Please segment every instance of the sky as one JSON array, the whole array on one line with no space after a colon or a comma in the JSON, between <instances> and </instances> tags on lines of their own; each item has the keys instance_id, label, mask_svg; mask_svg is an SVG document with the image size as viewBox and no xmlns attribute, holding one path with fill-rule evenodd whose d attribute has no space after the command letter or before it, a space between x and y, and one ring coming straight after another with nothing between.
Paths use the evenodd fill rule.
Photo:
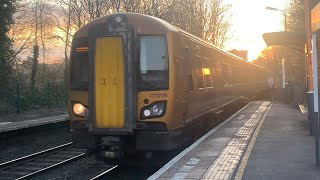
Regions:
<instances>
[{"instance_id":1,"label":"sky","mask_svg":"<svg viewBox=\"0 0 320 180\"><path fill-rule=\"evenodd\" d=\"M266 8L267 6L279 9L285 9L290 1L291 0L225 0L225 4L231 5L231 11L232 15L231 22L232 26L230 30L230 34L231 38L226 44L225 49L228 50L234 49L243 50L248 50L248 60L251 61L255 59L259 56L260 51L267 47L262 37L262 33L282 31L284 30L283 19L283 12L279 11L267 10Z\"/></svg>"}]
</instances>

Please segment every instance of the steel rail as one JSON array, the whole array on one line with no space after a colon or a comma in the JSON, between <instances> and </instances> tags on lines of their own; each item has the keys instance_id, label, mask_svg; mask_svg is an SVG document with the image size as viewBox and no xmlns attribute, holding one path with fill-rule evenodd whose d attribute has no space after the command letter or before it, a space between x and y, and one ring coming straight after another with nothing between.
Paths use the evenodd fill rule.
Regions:
<instances>
[{"instance_id":1,"label":"steel rail","mask_svg":"<svg viewBox=\"0 0 320 180\"><path fill-rule=\"evenodd\" d=\"M3 163L0 164L0 177L6 177L14 179L21 179L26 178L54 167L65 163L83 156L85 155L85 150L81 149L76 149L72 148L72 142L61 145L32 154ZM36 165L41 165L38 167L30 167L27 163L32 163ZM26 164L27 166L22 166ZM45 167L40 167L43 166Z\"/></svg>"},{"instance_id":2,"label":"steel rail","mask_svg":"<svg viewBox=\"0 0 320 180\"><path fill-rule=\"evenodd\" d=\"M100 174L90 179L90 180L94 180L98 179L107 173L118 167L118 165L116 165L114 166Z\"/></svg>"}]
</instances>

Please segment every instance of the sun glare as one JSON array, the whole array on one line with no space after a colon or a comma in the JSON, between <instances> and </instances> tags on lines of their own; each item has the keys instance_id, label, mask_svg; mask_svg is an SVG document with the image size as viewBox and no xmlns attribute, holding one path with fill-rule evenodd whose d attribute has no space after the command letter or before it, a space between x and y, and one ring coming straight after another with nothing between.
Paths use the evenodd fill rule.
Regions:
<instances>
[{"instance_id":1,"label":"sun glare","mask_svg":"<svg viewBox=\"0 0 320 180\"><path fill-rule=\"evenodd\" d=\"M289 0L280 1L278 0L243 0L239 1L233 0L225 0L229 4L233 6L231 10L233 15L231 20L232 26L230 34L231 38L229 42L227 42L225 49L228 50L233 49L244 50L248 50L248 60L251 61L257 58L262 50L266 47L266 45L262 37L262 33L282 31L284 30L283 19L283 15L281 11L275 11L267 10L266 7L273 7L279 9L284 9L289 1Z\"/></svg>"}]
</instances>

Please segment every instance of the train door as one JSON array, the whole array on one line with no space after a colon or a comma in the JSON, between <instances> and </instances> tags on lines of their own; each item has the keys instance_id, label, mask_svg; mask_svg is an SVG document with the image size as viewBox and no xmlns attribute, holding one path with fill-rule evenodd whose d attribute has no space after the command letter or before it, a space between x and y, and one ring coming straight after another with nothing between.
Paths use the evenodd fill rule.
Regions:
<instances>
[{"instance_id":1,"label":"train door","mask_svg":"<svg viewBox=\"0 0 320 180\"><path fill-rule=\"evenodd\" d=\"M193 120L191 119L197 118L196 115L198 115L201 110L201 99L204 93L205 89L202 72L202 67L201 63L202 59L200 56L196 55L189 56L190 58L189 63L190 63L192 79L192 91L189 91L189 101L188 114L188 118L186 119L186 123L187 123Z\"/></svg>"},{"instance_id":2,"label":"train door","mask_svg":"<svg viewBox=\"0 0 320 180\"><path fill-rule=\"evenodd\" d=\"M124 71L123 54L122 52L123 46L121 37L102 37L96 39L95 67L95 85L96 125L97 128L123 128L125 119L124 118L124 95Z\"/></svg>"},{"instance_id":3,"label":"train door","mask_svg":"<svg viewBox=\"0 0 320 180\"><path fill-rule=\"evenodd\" d=\"M90 111L89 114L89 131L99 134L106 134L109 132L113 134L131 134L135 125L136 105L136 65L135 50L136 36L132 27L128 25L126 16L114 15L109 18L107 24L95 24L89 31L88 42L89 40L89 84L88 95Z\"/></svg>"},{"instance_id":4,"label":"train door","mask_svg":"<svg viewBox=\"0 0 320 180\"><path fill-rule=\"evenodd\" d=\"M184 66L184 72L186 83L185 81L186 89L186 98L187 108L186 106L187 111L185 114L184 122L185 124L189 121L193 119L190 118L190 109L191 103L190 99L192 95L194 92L193 75L192 55L190 52L190 51L189 47L185 47L184 50L184 59L185 63L183 64Z\"/></svg>"}]
</instances>

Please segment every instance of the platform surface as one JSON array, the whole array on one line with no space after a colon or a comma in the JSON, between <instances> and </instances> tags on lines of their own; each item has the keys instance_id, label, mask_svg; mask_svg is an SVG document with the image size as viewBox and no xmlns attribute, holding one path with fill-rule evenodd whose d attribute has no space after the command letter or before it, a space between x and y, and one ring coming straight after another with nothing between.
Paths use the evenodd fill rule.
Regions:
<instances>
[{"instance_id":1,"label":"platform surface","mask_svg":"<svg viewBox=\"0 0 320 180\"><path fill-rule=\"evenodd\" d=\"M0 133L8 132L10 131L23 129L33 127L49 124L57 123L60 122L67 121L69 116L68 116L67 112L63 109L58 109L60 110L46 110L32 111L20 114L13 114L4 116L0 116Z\"/></svg>"},{"instance_id":2,"label":"platform surface","mask_svg":"<svg viewBox=\"0 0 320 180\"><path fill-rule=\"evenodd\" d=\"M221 124L209 132L189 147L183 151L155 173L148 179L251 179L320 179L320 170L315 167L314 141L313 137L308 135L307 120L307 115L302 113L298 110L281 103L273 102L254 101L250 103Z\"/></svg>"},{"instance_id":3,"label":"platform surface","mask_svg":"<svg viewBox=\"0 0 320 180\"><path fill-rule=\"evenodd\" d=\"M287 105L276 103L274 103L264 122L262 127L258 135L245 169L242 179L248 180L255 179L259 180L260 179L267 180L271 179L284 180L320 180L320 168L315 167L315 145L314 138L309 135L309 131L307 125L307 114L303 114L298 110L292 108Z\"/></svg>"}]
</instances>

